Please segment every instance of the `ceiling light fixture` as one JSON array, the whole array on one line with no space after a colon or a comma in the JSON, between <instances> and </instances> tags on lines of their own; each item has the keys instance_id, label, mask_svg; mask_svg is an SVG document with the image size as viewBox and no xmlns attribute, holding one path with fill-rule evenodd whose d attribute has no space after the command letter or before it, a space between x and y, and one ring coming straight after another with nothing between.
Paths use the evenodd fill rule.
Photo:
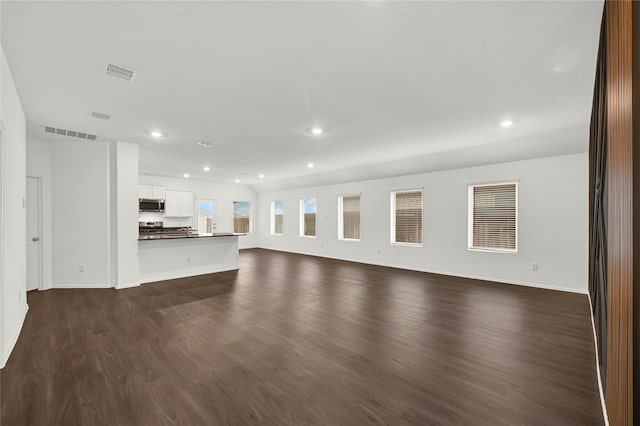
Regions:
<instances>
[{"instance_id":1,"label":"ceiling light fixture","mask_svg":"<svg viewBox=\"0 0 640 426\"><path fill-rule=\"evenodd\" d=\"M307 166L309 168L313 168L315 166L314 163L308 163Z\"/></svg>"},{"instance_id":2,"label":"ceiling light fixture","mask_svg":"<svg viewBox=\"0 0 640 426\"><path fill-rule=\"evenodd\" d=\"M208 172L210 171L210 167L208 166L204 166L203 169L203 171Z\"/></svg>"},{"instance_id":3,"label":"ceiling light fixture","mask_svg":"<svg viewBox=\"0 0 640 426\"><path fill-rule=\"evenodd\" d=\"M159 138L163 136L163 134L161 132L157 131L153 131L149 133L151 134L150 135L156 138Z\"/></svg>"},{"instance_id":4,"label":"ceiling light fixture","mask_svg":"<svg viewBox=\"0 0 640 426\"><path fill-rule=\"evenodd\" d=\"M187 173L184 173L184 178L188 178L191 176Z\"/></svg>"},{"instance_id":5,"label":"ceiling light fixture","mask_svg":"<svg viewBox=\"0 0 640 426\"><path fill-rule=\"evenodd\" d=\"M199 145L204 148L209 148L213 145L211 143L202 141L199 141L198 144Z\"/></svg>"},{"instance_id":6,"label":"ceiling light fixture","mask_svg":"<svg viewBox=\"0 0 640 426\"><path fill-rule=\"evenodd\" d=\"M239 179L235 179L235 183L240 183L240 180Z\"/></svg>"},{"instance_id":7,"label":"ceiling light fixture","mask_svg":"<svg viewBox=\"0 0 640 426\"><path fill-rule=\"evenodd\" d=\"M310 132L314 135L320 135L324 132L322 128L318 127L312 127L310 130Z\"/></svg>"},{"instance_id":8,"label":"ceiling light fixture","mask_svg":"<svg viewBox=\"0 0 640 426\"><path fill-rule=\"evenodd\" d=\"M261 177L261 179L265 177L264 174L260 174L259 177L260 179Z\"/></svg>"},{"instance_id":9,"label":"ceiling light fixture","mask_svg":"<svg viewBox=\"0 0 640 426\"><path fill-rule=\"evenodd\" d=\"M500 123L500 127L507 128L513 125L513 121L509 120L506 120Z\"/></svg>"}]
</instances>

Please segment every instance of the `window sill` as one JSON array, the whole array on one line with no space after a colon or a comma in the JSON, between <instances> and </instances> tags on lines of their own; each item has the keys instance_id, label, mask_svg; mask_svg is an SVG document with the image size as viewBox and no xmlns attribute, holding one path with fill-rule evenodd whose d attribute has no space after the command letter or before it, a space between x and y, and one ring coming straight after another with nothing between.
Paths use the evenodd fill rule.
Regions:
<instances>
[{"instance_id":1,"label":"window sill","mask_svg":"<svg viewBox=\"0 0 640 426\"><path fill-rule=\"evenodd\" d=\"M352 242L359 242L362 240L358 239L342 238L338 238L339 241Z\"/></svg>"},{"instance_id":2,"label":"window sill","mask_svg":"<svg viewBox=\"0 0 640 426\"><path fill-rule=\"evenodd\" d=\"M305 238L311 239L315 239L317 238L316 236L306 235L300 235L300 237Z\"/></svg>"},{"instance_id":3,"label":"window sill","mask_svg":"<svg viewBox=\"0 0 640 426\"><path fill-rule=\"evenodd\" d=\"M517 254L517 249L512 250L510 249L498 249L486 248L468 247L468 251L481 252L495 253L512 254Z\"/></svg>"},{"instance_id":4,"label":"window sill","mask_svg":"<svg viewBox=\"0 0 640 426\"><path fill-rule=\"evenodd\" d=\"M395 242L391 242L391 245L396 246L418 247L423 247L423 244L421 243L411 243Z\"/></svg>"},{"instance_id":5,"label":"window sill","mask_svg":"<svg viewBox=\"0 0 640 426\"><path fill-rule=\"evenodd\" d=\"M271 235L269 236L278 237L285 235L283 233L275 234L271 233L273 234L269 234Z\"/></svg>"}]
</instances>

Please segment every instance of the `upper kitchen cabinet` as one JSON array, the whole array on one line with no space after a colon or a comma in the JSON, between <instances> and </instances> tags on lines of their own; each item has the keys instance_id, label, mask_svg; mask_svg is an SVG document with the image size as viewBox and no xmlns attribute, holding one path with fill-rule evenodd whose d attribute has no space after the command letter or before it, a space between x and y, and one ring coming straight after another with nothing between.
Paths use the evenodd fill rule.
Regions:
<instances>
[{"instance_id":1,"label":"upper kitchen cabinet","mask_svg":"<svg viewBox=\"0 0 640 426\"><path fill-rule=\"evenodd\" d=\"M160 186L144 185L139 185L139 198L152 199L165 199L166 194L165 187Z\"/></svg>"},{"instance_id":2,"label":"upper kitchen cabinet","mask_svg":"<svg viewBox=\"0 0 640 426\"><path fill-rule=\"evenodd\" d=\"M166 191L165 200L165 217L193 217L194 213L194 194L190 192L170 191Z\"/></svg>"}]
</instances>

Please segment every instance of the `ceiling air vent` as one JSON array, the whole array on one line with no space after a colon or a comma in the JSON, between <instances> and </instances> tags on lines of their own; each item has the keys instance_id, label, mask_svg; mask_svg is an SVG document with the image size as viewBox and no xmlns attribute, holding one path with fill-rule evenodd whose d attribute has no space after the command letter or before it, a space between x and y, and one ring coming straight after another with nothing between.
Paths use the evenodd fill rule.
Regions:
<instances>
[{"instance_id":1,"label":"ceiling air vent","mask_svg":"<svg viewBox=\"0 0 640 426\"><path fill-rule=\"evenodd\" d=\"M106 70L106 74L118 78L123 79L127 81L131 82L137 77L137 71L131 70L111 64L108 64Z\"/></svg>"},{"instance_id":2,"label":"ceiling air vent","mask_svg":"<svg viewBox=\"0 0 640 426\"><path fill-rule=\"evenodd\" d=\"M109 120L111 117L110 115L98 112L91 112L90 116L93 118L105 120Z\"/></svg>"},{"instance_id":3,"label":"ceiling air vent","mask_svg":"<svg viewBox=\"0 0 640 426\"><path fill-rule=\"evenodd\" d=\"M92 141L96 140L97 136L93 134L89 134L85 132L80 132L76 131L57 128L49 126L45 126L45 132L63 136L65 136L82 139L92 140Z\"/></svg>"}]
</instances>

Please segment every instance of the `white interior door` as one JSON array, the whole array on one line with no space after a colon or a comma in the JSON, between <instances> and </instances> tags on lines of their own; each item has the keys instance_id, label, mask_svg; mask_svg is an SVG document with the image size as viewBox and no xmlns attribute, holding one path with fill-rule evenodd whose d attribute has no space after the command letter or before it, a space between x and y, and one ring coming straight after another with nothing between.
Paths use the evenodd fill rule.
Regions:
<instances>
[{"instance_id":1,"label":"white interior door","mask_svg":"<svg viewBox=\"0 0 640 426\"><path fill-rule=\"evenodd\" d=\"M41 274L41 211L40 188L40 178L27 177L26 184L26 235L27 257L27 291L40 288Z\"/></svg>"}]
</instances>

